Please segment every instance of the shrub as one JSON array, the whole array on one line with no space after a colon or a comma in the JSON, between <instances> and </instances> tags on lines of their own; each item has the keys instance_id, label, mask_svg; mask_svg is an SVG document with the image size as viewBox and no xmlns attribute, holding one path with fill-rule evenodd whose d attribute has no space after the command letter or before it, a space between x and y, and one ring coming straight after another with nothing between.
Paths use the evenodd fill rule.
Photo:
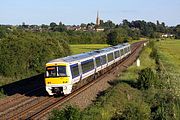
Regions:
<instances>
[{"instance_id":1,"label":"shrub","mask_svg":"<svg viewBox=\"0 0 180 120\"><path fill-rule=\"evenodd\" d=\"M168 91L160 91L154 95L154 98L152 102L151 111L151 118L154 120L175 120L174 111L175 113L174 109L174 105L175 101L174 103L175 100L172 92Z\"/></svg>"},{"instance_id":2,"label":"shrub","mask_svg":"<svg viewBox=\"0 0 180 120\"><path fill-rule=\"evenodd\" d=\"M50 120L80 120L81 116L81 114L80 110L76 107L70 106L66 106L64 109L60 110L54 110L52 111L52 115L50 116Z\"/></svg>"},{"instance_id":3,"label":"shrub","mask_svg":"<svg viewBox=\"0 0 180 120\"><path fill-rule=\"evenodd\" d=\"M111 120L147 120L149 119L149 115L150 111L148 107L146 106L140 106L136 103L128 103L124 110L122 111L117 111L114 116L113 116Z\"/></svg>"},{"instance_id":4,"label":"shrub","mask_svg":"<svg viewBox=\"0 0 180 120\"><path fill-rule=\"evenodd\" d=\"M138 74L137 83L137 87L140 89L148 89L152 86L155 79L155 75L151 68L144 68L146 69L142 69Z\"/></svg>"},{"instance_id":5,"label":"shrub","mask_svg":"<svg viewBox=\"0 0 180 120\"><path fill-rule=\"evenodd\" d=\"M153 40L150 40L148 45L150 48L154 48L155 44Z\"/></svg>"}]
</instances>

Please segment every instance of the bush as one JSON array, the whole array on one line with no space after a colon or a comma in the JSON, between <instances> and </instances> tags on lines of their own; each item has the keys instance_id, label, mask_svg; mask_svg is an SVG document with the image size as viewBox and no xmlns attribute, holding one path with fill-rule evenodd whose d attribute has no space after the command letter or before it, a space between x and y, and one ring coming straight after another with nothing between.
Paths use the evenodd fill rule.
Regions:
<instances>
[{"instance_id":1,"label":"bush","mask_svg":"<svg viewBox=\"0 0 180 120\"><path fill-rule=\"evenodd\" d=\"M71 106L67 106L62 110L54 110L52 111L52 115L50 116L50 120L80 120L81 116L80 110L78 108Z\"/></svg>"},{"instance_id":2,"label":"bush","mask_svg":"<svg viewBox=\"0 0 180 120\"><path fill-rule=\"evenodd\" d=\"M149 89L153 84L155 79L155 75L151 68L144 68L146 69L142 69L138 74L137 83L137 87L140 89Z\"/></svg>"},{"instance_id":3,"label":"bush","mask_svg":"<svg viewBox=\"0 0 180 120\"><path fill-rule=\"evenodd\" d=\"M151 118L154 120L175 120L174 111L175 113L174 108L175 105L174 104L175 102L174 97L172 92L168 91L160 91L154 95L154 98L152 102L151 111Z\"/></svg>"},{"instance_id":4,"label":"bush","mask_svg":"<svg viewBox=\"0 0 180 120\"><path fill-rule=\"evenodd\" d=\"M123 111L117 111L114 116L113 116L111 120L147 120L149 119L149 115L150 111L148 108L149 107L143 106L139 106L135 103L131 103L127 104L127 105Z\"/></svg>"},{"instance_id":5,"label":"bush","mask_svg":"<svg viewBox=\"0 0 180 120\"><path fill-rule=\"evenodd\" d=\"M159 57L157 49L155 46L154 40L153 42L152 40L149 42L149 46L152 50L151 54L150 52L150 57L153 59L155 59L157 65L158 63L159 65Z\"/></svg>"},{"instance_id":6,"label":"bush","mask_svg":"<svg viewBox=\"0 0 180 120\"><path fill-rule=\"evenodd\" d=\"M150 48L154 48L155 46L155 44L153 40L150 40L148 45Z\"/></svg>"}]
</instances>

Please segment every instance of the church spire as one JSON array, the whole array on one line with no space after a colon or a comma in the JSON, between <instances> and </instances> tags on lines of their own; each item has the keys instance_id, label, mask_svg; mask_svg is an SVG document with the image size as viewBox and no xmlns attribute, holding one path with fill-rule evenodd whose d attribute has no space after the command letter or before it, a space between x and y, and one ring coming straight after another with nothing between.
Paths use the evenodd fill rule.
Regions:
<instances>
[{"instance_id":1,"label":"church spire","mask_svg":"<svg viewBox=\"0 0 180 120\"><path fill-rule=\"evenodd\" d=\"M96 25L99 26L100 24L99 11L97 11L97 16L96 21Z\"/></svg>"}]
</instances>

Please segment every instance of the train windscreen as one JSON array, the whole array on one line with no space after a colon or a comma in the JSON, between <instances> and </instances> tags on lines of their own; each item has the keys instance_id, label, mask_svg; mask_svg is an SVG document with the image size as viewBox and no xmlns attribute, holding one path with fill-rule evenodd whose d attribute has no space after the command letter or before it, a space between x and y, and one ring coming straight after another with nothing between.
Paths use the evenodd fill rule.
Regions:
<instances>
[{"instance_id":1,"label":"train windscreen","mask_svg":"<svg viewBox=\"0 0 180 120\"><path fill-rule=\"evenodd\" d=\"M67 76L66 71L66 66L49 66L51 67L47 67L46 70L46 77L62 77Z\"/></svg>"}]
</instances>

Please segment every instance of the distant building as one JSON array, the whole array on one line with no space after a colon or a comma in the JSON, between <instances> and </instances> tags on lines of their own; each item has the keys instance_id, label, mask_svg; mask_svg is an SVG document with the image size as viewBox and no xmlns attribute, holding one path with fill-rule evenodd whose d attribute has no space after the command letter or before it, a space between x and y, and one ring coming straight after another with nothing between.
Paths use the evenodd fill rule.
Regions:
<instances>
[{"instance_id":1,"label":"distant building","mask_svg":"<svg viewBox=\"0 0 180 120\"><path fill-rule=\"evenodd\" d=\"M104 31L104 27L103 29L100 25L100 21L99 12L97 12L96 23L94 24L95 23L90 23L86 24L82 23L81 25L66 25L66 29L68 30L79 31L95 31L99 32L100 31Z\"/></svg>"},{"instance_id":2,"label":"distant building","mask_svg":"<svg viewBox=\"0 0 180 120\"><path fill-rule=\"evenodd\" d=\"M171 34L163 34L160 36L166 38L169 37L173 37L175 35Z\"/></svg>"},{"instance_id":3,"label":"distant building","mask_svg":"<svg viewBox=\"0 0 180 120\"><path fill-rule=\"evenodd\" d=\"M97 12L96 25L99 26L100 24L100 20L99 15L99 11Z\"/></svg>"},{"instance_id":4,"label":"distant building","mask_svg":"<svg viewBox=\"0 0 180 120\"><path fill-rule=\"evenodd\" d=\"M96 30L97 32L104 31L104 28L97 28Z\"/></svg>"},{"instance_id":5,"label":"distant building","mask_svg":"<svg viewBox=\"0 0 180 120\"><path fill-rule=\"evenodd\" d=\"M98 10L97 15L96 22L95 29L97 32L101 31L105 31L103 30L105 29L99 26L100 24L99 12Z\"/></svg>"}]
</instances>

